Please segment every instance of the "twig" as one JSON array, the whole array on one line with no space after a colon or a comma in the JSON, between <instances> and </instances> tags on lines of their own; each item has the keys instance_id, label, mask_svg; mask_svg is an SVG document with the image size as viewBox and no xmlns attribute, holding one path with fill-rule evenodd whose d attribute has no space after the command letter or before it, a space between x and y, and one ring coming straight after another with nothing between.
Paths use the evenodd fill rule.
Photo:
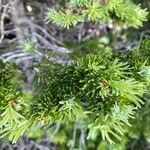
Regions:
<instances>
[{"instance_id":1,"label":"twig","mask_svg":"<svg viewBox=\"0 0 150 150\"><path fill-rule=\"evenodd\" d=\"M79 42L83 41L82 40L82 34L84 27L84 22L80 24L79 28L78 41Z\"/></svg>"},{"instance_id":2,"label":"twig","mask_svg":"<svg viewBox=\"0 0 150 150\"><path fill-rule=\"evenodd\" d=\"M2 9L2 0L0 0L0 12Z\"/></svg>"},{"instance_id":3,"label":"twig","mask_svg":"<svg viewBox=\"0 0 150 150\"><path fill-rule=\"evenodd\" d=\"M49 37L50 41L51 39L53 43L53 41L59 44L63 44L59 41L57 40L59 39L56 39L48 33L45 29L40 26L36 24L35 25L36 29L37 28L45 34L48 39Z\"/></svg>"},{"instance_id":4,"label":"twig","mask_svg":"<svg viewBox=\"0 0 150 150\"><path fill-rule=\"evenodd\" d=\"M81 130L80 139L80 148L84 150L86 150L85 139L85 132L83 128L83 125L81 123L81 127L80 132Z\"/></svg>"},{"instance_id":5,"label":"twig","mask_svg":"<svg viewBox=\"0 0 150 150\"><path fill-rule=\"evenodd\" d=\"M74 148L76 141L76 135L77 131L76 122L74 125L73 133L73 137L72 142L73 140L71 147L70 145L70 150L72 150Z\"/></svg>"},{"instance_id":6,"label":"twig","mask_svg":"<svg viewBox=\"0 0 150 150\"><path fill-rule=\"evenodd\" d=\"M45 39L40 35L36 33L34 33L34 34L45 47L45 48L58 52L66 54L70 53L69 50L63 47L60 47L54 44L52 44L48 41Z\"/></svg>"},{"instance_id":7,"label":"twig","mask_svg":"<svg viewBox=\"0 0 150 150\"><path fill-rule=\"evenodd\" d=\"M4 34L7 34L5 35L14 33L18 30L16 29L10 29L5 31L4 30Z\"/></svg>"},{"instance_id":8,"label":"twig","mask_svg":"<svg viewBox=\"0 0 150 150\"><path fill-rule=\"evenodd\" d=\"M7 3L5 7L4 8L1 18L0 27L0 31L1 35L0 40L0 42L1 44L4 38L5 33L4 32L4 21L8 7L9 7L10 3Z\"/></svg>"},{"instance_id":9,"label":"twig","mask_svg":"<svg viewBox=\"0 0 150 150\"><path fill-rule=\"evenodd\" d=\"M57 122L56 127L53 133L50 138L50 142L51 142L57 133L58 133L61 126L61 125L62 124L58 123Z\"/></svg>"}]
</instances>

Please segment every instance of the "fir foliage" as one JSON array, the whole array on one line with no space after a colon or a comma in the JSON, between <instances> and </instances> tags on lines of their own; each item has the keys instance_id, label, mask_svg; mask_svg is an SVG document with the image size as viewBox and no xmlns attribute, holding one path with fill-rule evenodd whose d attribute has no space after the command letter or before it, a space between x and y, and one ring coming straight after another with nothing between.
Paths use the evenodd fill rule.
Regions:
<instances>
[{"instance_id":1,"label":"fir foliage","mask_svg":"<svg viewBox=\"0 0 150 150\"><path fill-rule=\"evenodd\" d=\"M15 132L15 137L12 137L13 131L19 124L20 127L20 123L27 118L24 116L26 112L26 105L24 101L24 95L21 89L20 83L18 79L19 79L21 74L20 73L18 70L16 65L12 63L8 62L4 62L0 61L0 107L1 105L0 110L1 115L0 120L0 134L1 138L2 138L9 135L9 139L14 142L16 142L22 133L24 131L18 130L20 131ZM16 137L17 135L17 139Z\"/></svg>"},{"instance_id":2,"label":"fir foliage","mask_svg":"<svg viewBox=\"0 0 150 150\"><path fill-rule=\"evenodd\" d=\"M142 22L147 20L146 19L147 14L148 16L148 11L145 9L141 9L141 5L136 5L129 0L124 0L126 1L120 0L106 0L106 3L96 0L88 0L90 1L84 0L71 0L67 1L65 6L58 6L60 7L55 9L53 8L48 10L46 17L46 21L48 22L52 22L59 26L66 28L67 27L68 28L73 25L75 25L82 22L87 21L92 22L90 21L107 22L111 19L116 20L118 20L125 23L126 24L130 27L139 28L137 27L142 26ZM56 10L59 9L59 11Z\"/></svg>"},{"instance_id":3,"label":"fir foliage","mask_svg":"<svg viewBox=\"0 0 150 150\"><path fill-rule=\"evenodd\" d=\"M114 144L115 140L121 140L121 138L127 130L126 131L127 126L131 126L132 119L136 116L135 114L137 110L143 106L143 95L147 92L147 88L150 84L149 75L149 60L143 59L146 58L145 53L138 54L139 48L146 49L146 53L149 52L148 44L144 47L141 45L148 42L148 39L142 41L140 46L137 46L134 50L123 55L117 54L110 52L110 57L98 55L102 53L101 51L105 52L105 48L103 49L99 48L98 53L96 52L78 57L74 59L73 63L69 64L58 64L54 62L50 62L48 58L44 58L43 61L36 65L39 70L33 83L34 89L34 94L30 102L25 101L26 97L21 91L21 87L18 83L19 72L14 64L7 62L1 62L1 70L0 74L1 78L1 124L1 131L0 129L1 138L8 137L14 144L23 133L33 126L38 127L53 124L61 124L65 131L64 135L72 129L65 129L68 125L78 124L80 121L81 126L77 127L82 133L85 130L89 140L94 140L101 135L102 139ZM108 49L106 51L108 54Z\"/></svg>"},{"instance_id":4,"label":"fir foliage","mask_svg":"<svg viewBox=\"0 0 150 150\"><path fill-rule=\"evenodd\" d=\"M101 133L103 140L107 139L110 143L114 143L114 138L120 140L122 135L125 133L124 126L131 126L129 122L134 116L136 109L141 107L143 103L142 97L147 91L147 82L145 82L145 76L142 76L139 74L140 68L137 69L136 64L132 64L133 59L125 62L120 58L115 58L113 54L110 58L102 57L96 54L88 54L74 60L74 63L70 64L61 64L53 63L47 64L46 60L41 64L39 64L39 73L38 73L35 81L36 93L33 99L33 103L31 106L31 114L33 114L37 117L43 119L46 123L48 118L55 123L60 122L65 125L67 119L69 122L78 122L79 119L83 122L89 121L85 129L88 127L89 132L87 137L90 139L96 138ZM133 54L129 54L131 58ZM137 57L135 63L139 58Z\"/></svg>"}]
</instances>

